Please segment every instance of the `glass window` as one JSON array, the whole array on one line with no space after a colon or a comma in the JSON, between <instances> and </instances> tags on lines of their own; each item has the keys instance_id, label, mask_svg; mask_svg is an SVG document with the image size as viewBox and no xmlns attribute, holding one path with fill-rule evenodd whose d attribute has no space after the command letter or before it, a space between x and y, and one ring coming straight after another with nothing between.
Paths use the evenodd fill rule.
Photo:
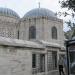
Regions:
<instances>
[{"instance_id":1,"label":"glass window","mask_svg":"<svg viewBox=\"0 0 75 75\"><path fill-rule=\"evenodd\" d=\"M48 71L51 71L53 66L52 59L52 52L50 51L48 51L48 52L47 56L48 54L47 59L48 60L47 63Z\"/></svg>"},{"instance_id":2,"label":"glass window","mask_svg":"<svg viewBox=\"0 0 75 75\"><path fill-rule=\"evenodd\" d=\"M38 73L45 72L45 54L32 54L32 65L33 71L32 72L33 74ZM36 65L37 65L37 66L36 67Z\"/></svg>"},{"instance_id":3,"label":"glass window","mask_svg":"<svg viewBox=\"0 0 75 75\"><path fill-rule=\"evenodd\" d=\"M57 28L56 27L52 27L52 39L57 39Z\"/></svg>"},{"instance_id":4,"label":"glass window","mask_svg":"<svg viewBox=\"0 0 75 75\"><path fill-rule=\"evenodd\" d=\"M40 72L45 72L45 55L44 54L40 54Z\"/></svg>"},{"instance_id":5,"label":"glass window","mask_svg":"<svg viewBox=\"0 0 75 75\"><path fill-rule=\"evenodd\" d=\"M48 65L47 64L48 68L48 72L49 71L57 69L57 52L55 51L48 51L48 55L47 60L48 60L47 63Z\"/></svg>"},{"instance_id":6,"label":"glass window","mask_svg":"<svg viewBox=\"0 0 75 75\"><path fill-rule=\"evenodd\" d=\"M32 54L32 68L36 68L36 54Z\"/></svg>"},{"instance_id":7,"label":"glass window","mask_svg":"<svg viewBox=\"0 0 75 75\"><path fill-rule=\"evenodd\" d=\"M30 28L29 26L29 39L35 39L36 37L36 30L35 26L31 26Z\"/></svg>"},{"instance_id":8,"label":"glass window","mask_svg":"<svg viewBox=\"0 0 75 75\"><path fill-rule=\"evenodd\" d=\"M52 51L52 57L53 65L53 69L57 69L57 52L56 51Z\"/></svg>"},{"instance_id":9,"label":"glass window","mask_svg":"<svg viewBox=\"0 0 75 75\"><path fill-rule=\"evenodd\" d=\"M17 32L17 39L19 39L19 29Z\"/></svg>"}]
</instances>

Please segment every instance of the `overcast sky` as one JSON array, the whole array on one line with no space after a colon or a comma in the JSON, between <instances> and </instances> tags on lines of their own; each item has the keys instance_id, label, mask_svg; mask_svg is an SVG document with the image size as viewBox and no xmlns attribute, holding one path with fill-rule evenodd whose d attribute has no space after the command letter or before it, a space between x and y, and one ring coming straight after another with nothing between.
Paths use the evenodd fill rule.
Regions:
<instances>
[{"instance_id":1,"label":"overcast sky","mask_svg":"<svg viewBox=\"0 0 75 75\"><path fill-rule=\"evenodd\" d=\"M38 8L38 2L40 2L41 9L42 8L47 8L55 12L59 9L59 6L58 1L60 0L0 0L0 7L5 7L10 8L16 11L20 16L21 17L28 11L34 8Z\"/></svg>"},{"instance_id":2,"label":"overcast sky","mask_svg":"<svg viewBox=\"0 0 75 75\"><path fill-rule=\"evenodd\" d=\"M40 6L42 8L46 8L50 10L51 10L56 13L57 12L61 10L60 5L58 2L60 1L58 0L0 0L0 7L4 7L12 9L16 12L17 12L20 17L23 17L25 13L32 9L37 8L39 7L39 6L38 2L40 2ZM65 25L64 30L67 30L65 28L67 27Z\"/></svg>"}]
</instances>

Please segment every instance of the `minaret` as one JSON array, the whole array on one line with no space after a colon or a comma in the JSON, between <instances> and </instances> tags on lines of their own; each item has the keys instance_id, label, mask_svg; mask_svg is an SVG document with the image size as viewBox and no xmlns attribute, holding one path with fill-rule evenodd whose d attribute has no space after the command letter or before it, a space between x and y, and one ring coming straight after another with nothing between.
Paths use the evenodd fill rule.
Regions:
<instances>
[{"instance_id":1,"label":"minaret","mask_svg":"<svg viewBox=\"0 0 75 75\"><path fill-rule=\"evenodd\" d=\"M40 9L40 2L38 2L39 7Z\"/></svg>"}]
</instances>

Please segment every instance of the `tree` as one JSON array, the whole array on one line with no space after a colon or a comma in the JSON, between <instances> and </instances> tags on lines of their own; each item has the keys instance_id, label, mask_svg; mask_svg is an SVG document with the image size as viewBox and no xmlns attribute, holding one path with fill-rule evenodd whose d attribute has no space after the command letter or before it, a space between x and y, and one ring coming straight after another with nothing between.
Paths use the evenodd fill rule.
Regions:
<instances>
[{"instance_id":1,"label":"tree","mask_svg":"<svg viewBox=\"0 0 75 75\"><path fill-rule=\"evenodd\" d=\"M60 3L62 8L67 8L69 10L62 13L60 12L58 12L64 15L65 18L67 15L68 15L72 17L72 20L70 20L67 22L65 23L67 23L69 28L70 28L66 33L65 31L65 35L67 39L71 39L74 35L75 37L75 0L63 0L58 2ZM69 14L68 11L71 11Z\"/></svg>"},{"instance_id":2,"label":"tree","mask_svg":"<svg viewBox=\"0 0 75 75\"><path fill-rule=\"evenodd\" d=\"M73 10L75 13L75 0L62 0L64 1L59 1L60 4L61 2L61 7L64 8L68 8L68 10Z\"/></svg>"}]
</instances>

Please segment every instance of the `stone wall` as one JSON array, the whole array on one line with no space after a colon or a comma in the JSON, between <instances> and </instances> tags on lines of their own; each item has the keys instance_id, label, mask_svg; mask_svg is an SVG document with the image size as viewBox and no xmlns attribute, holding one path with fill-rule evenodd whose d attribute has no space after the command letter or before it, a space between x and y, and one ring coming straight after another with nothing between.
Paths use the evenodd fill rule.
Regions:
<instances>
[{"instance_id":1,"label":"stone wall","mask_svg":"<svg viewBox=\"0 0 75 75\"><path fill-rule=\"evenodd\" d=\"M17 38L18 31L18 27L19 23L18 25L19 20L17 18L5 16L0 16L0 36L10 38Z\"/></svg>"},{"instance_id":2,"label":"stone wall","mask_svg":"<svg viewBox=\"0 0 75 75\"><path fill-rule=\"evenodd\" d=\"M28 49L22 48L8 47L4 46L0 46L0 74L3 75L31 75L31 57L30 59L31 55Z\"/></svg>"},{"instance_id":3,"label":"stone wall","mask_svg":"<svg viewBox=\"0 0 75 75\"><path fill-rule=\"evenodd\" d=\"M59 49L57 46L57 48L53 47L47 47L42 45L44 44L39 44L36 42L26 41L14 39L4 38L5 39L0 38L0 74L3 75L37 75L35 74L40 75L53 75L58 74L58 72L57 68L54 68L53 66L54 65L52 61L53 60L52 57L52 51L55 51L57 54L56 56L58 60L58 55L57 57L58 53ZM38 69L39 65L40 65L39 60L40 62L39 56L40 54L44 54L45 56L45 62L44 67L45 65L45 71L43 72L39 70L41 69ZM36 68L32 68L32 54L36 54L37 56L37 66ZM51 64L50 65L52 64L49 69L51 70L48 70L48 66L50 66L47 64ZM36 71L37 72L33 74L33 71L35 69ZM48 54L49 51L49 55ZM49 62L47 61L49 60ZM48 58L49 56L49 59Z\"/></svg>"},{"instance_id":4,"label":"stone wall","mask_svg":"<svg viewBox=\"0 0 75 75\"><path fill-rule=\"evenodd\" d=\"M20 27L20 39L29 40L29 27L31 26L35 26L36 28L36 38L34 39L47 41L51 43L52 42L53 43L57 43L61 45L62 47L64 44L64 38L63 25L63 21L59 19L55 18L57 19L53 18L48 19L47 17L42 17L44 18L40 17L37 17L39 18L32 18L28 19L28 18L22 21ZM57 30L57 39L52 39L52 30L51 32L53 26L54 27L55 26Z\"/></svg>"}]
</instances>

